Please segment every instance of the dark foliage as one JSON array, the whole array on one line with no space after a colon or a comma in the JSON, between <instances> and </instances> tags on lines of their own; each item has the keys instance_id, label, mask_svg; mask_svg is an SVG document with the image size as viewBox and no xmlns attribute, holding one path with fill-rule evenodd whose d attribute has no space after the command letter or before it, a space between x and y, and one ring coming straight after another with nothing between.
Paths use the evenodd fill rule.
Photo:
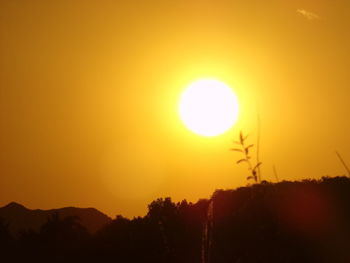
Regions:
<instances>
[{"instance_id":1,"label":"dark foliage","mask_svg":"<svg viewBox=\"0 0 350 263\"><path fill-rule=\"evenodd\" d=\"M265 182L232 190L217 190L210 200L201 200L194 204L183 201L176 204L169 198L155 200L149 205L147 216L130 219L118 216L95 234L90 234L79 222L78 217L62 217L58 214L51 215L38 231L24 230L16 237L11 236L8 222L0 220L0 262L124 262L177 263L220 263L283 262L288 263L321 262L350 262L350 179L345 177L337 177L318 180L305 180L301 182L282 182L275 184Z\"/></svg>"},{"instance_id":2,"label":"dark foliage","mask_svg":"<svg viewBox=\"0 0 350 263\"><path fill-rule=\"evenodd\" d=\"M320 181L312 180L305 180L301 182L283 182L276 184L261 184L230 191L216 191L213 196L215 217L213 231L212 263L231 262L350 262L350 179L343 177L336 178L324 178Z\"/></svg>"}]
</instances>

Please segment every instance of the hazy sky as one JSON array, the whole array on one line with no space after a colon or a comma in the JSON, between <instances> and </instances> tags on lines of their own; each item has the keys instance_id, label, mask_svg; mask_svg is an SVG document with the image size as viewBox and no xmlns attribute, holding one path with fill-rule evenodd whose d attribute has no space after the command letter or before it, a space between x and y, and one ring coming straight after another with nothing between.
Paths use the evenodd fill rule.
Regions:
<instances>
[{"instance_id":1,"label":"hazy sky","mask_svg":"<svg viewBox=\"0 0 350 263\"><path fill-rule=\"evenodd\" d=\"M350 2L346 0L295 0L291 1L231 0L200 0L54 1L0 0L0 206L15 200L30 208L50 208L66 206L95 207L111 215L120 214L131 216L145 214L149 202L158 197L171 196L177 201L185 198L192 201L209 197L215 189L236 187L246 185L247 170L244 165L235 165L239 155L228 150L241 129L250 135L250 142L255 143L257 113L261 116L261 140L262 178L275 181L272 166L276 166L280 179L291 180L345 174L344 170L334 153L336 148L350 164L349 116L350 82ZM195 135L185 128L178 117L178 104L181 93L188 84L203 77L217 78L233 88L240 102L240 114L238 124L224 135L210 138Z\"/></svg>"}]
</instances>

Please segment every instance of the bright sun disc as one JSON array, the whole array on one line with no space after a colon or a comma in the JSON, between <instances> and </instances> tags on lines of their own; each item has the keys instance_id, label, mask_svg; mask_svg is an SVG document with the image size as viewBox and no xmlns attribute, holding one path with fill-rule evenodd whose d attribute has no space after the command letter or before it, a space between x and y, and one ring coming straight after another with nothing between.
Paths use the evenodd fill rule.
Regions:
<instances>
[{"instance_id":1,"label":"bright sun disc","mask_svg":"<svg viewBox=\"0 0 350 263\"><path fill-rule=\"evenodd\" d=\"M185 90L181 97L180 104L180 116L186 127L195 133L205 136L214 136L219 135L225 132L233 126L237 120L238 116L238 102L237 98L233 92L228 86L221 82L216 80L206 79L208 80L200 80L193 83Z\"/></svg>"}]
</instances>

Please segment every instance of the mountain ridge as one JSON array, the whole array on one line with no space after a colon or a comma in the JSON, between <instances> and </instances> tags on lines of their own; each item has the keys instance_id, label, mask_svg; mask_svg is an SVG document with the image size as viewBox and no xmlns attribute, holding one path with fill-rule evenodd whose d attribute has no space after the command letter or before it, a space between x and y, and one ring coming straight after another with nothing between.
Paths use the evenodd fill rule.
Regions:
<instances>
[{"instance_id":1,"label":"mountain ridge","mask_svg":"<svg viewBox=\"0 0 350 263\"><path fill-rule=\"evenodd\" d=\"M86 228L90 233L94 233L113 220L110 217L93 207L83 208L75 207L71 206L59 208L50 209L46 210L42 209L31 209L27 208L23 205L16 202L11 202L6 205L0 208L0 218L4 219L8 223L11 234L16 235L23 230L29 230L38 231L42 225L46 222L48 218L54 214L58 213L62 218L73 216L78 217L80 224Z\"/></svg>"}]
</instances>

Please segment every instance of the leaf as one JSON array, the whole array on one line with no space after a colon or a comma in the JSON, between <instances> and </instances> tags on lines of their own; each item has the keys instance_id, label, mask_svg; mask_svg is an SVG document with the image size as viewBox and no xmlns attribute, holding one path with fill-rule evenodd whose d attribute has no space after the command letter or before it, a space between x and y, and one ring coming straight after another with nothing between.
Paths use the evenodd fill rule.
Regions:
<instances>
[{"instance_id":1,"label":"leaf","mask_svg":"<svg viewBox=\"0 0 350 263\"><path fill-rule=\"evenodd\" d=\"M244 148L246 154L248 155L249 151L249 148L253 147L255 145L252 144Z\"/></svg>"},{"instance_id":2,"label":"leaf","mask_svg":"<svg viewBox=\"0 0 350 263\"><path fill-rule=\"evenodd\" d=\"M243 152L242 149L234 148L229 149L232 151Z\"/></svg>"},{"instance_id":3,"label":"leaf","mask_svg":"<svg viewBox=\"0 0 350 263\"><path fill-rule=\"evenodd\" d=\"M247 162L247 160L245 159L241 159L236 162L238 164L242 162Z\"/></svg>"},{"instance_id":4,"label":"leaf","mask_svg":"<svg viewBox=\"0 0 350 263\"><path fill-rule=\"evenodd\" d=\"M242 131L240 131L240 142L243 146L245 138Z\"/></svg>"},{"instance_id":5,"label":"leaf","mask_svg":"<svg viewBox=\"0 0 350 263\"><path fill-rule=\"evenodd\" d=\"M254 177L253 176L249 176L248 175L247 180L254 179Z\"/></svg>"},{"instance_id":6,"label":"leaf","mask_svg":"<svg viewBox=\"0 0 350 263\"><path fill-rule=\"evenodd\" d=\"M241 143L237 141L234 141L235 144L241 145Z\"/></svg>"},{"instance_id":7,"label":"leaf","mask_svg":"<svg viewBox=\"0 0 350 263\"><path fill-rule=\"evenodd\" d=\"M257 163L253 169L254 172L262 163L263 162L259 162L258 165Z\"/></svg>"}]
</instances>

